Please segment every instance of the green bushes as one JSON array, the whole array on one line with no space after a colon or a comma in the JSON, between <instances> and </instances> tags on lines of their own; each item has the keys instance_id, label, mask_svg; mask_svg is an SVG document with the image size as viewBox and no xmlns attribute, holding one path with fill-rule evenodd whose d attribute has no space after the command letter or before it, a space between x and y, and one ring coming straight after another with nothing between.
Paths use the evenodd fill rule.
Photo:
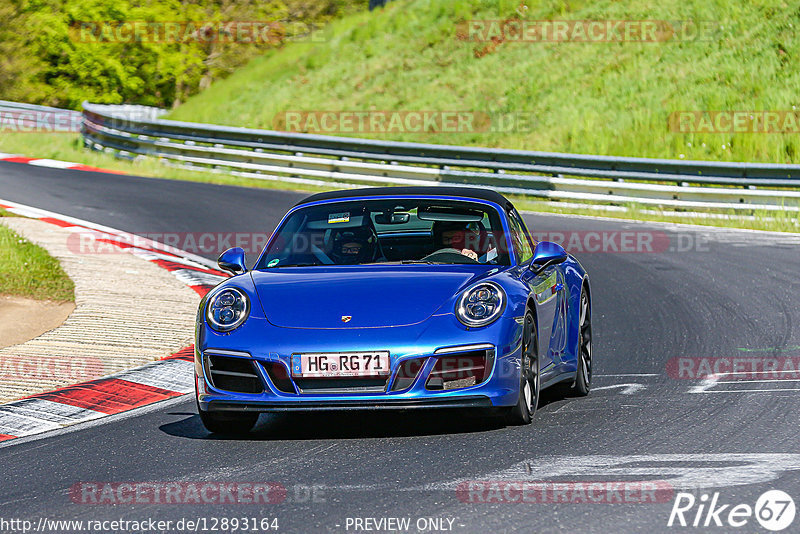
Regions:
<instances>
[{"instance_id":1,"label":"green bushes","mask_svg":"<svg viewBox=\"0 0 800 534\"><path fill-rule=\"evenodd\" d=\"M100 103L121 103L128 102L165 107L178 104L216 80L225 76L268 48L282 45L303 29L291 23L300 21L310 25L321 25L333 18L365 6L358 0L142 0L0 0L0 85L0 98L77 109L84 99ZM143 21L152 22L201 21L275 21L281 23L277 39L265 44L226 43L215 40L192 39L181 42L152 42L124 39L120 42L102 38L98 26L83 25L79 23L100 21ZM96 35L85 28L95 28Z\"/></svg>"}]
</instances>

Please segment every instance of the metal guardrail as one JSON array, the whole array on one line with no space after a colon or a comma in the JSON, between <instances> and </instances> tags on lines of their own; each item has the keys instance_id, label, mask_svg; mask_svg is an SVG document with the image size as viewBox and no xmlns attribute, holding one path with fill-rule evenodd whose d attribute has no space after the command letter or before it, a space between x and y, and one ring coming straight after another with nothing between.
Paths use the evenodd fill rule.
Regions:
<instances>
[{"instance_id":1,"label":"metal guardrail","mask_svg":"<svg viewBox=\"0 0 800 534\"><path fill-rule=\"evenodd\" d=\"M168 110L156 107L141 105L128 104L118 105L90 104L84 103L84 106L89 105L100 112L105 116L125 121L154 121L168 112Z\"/></svg>"},{"instance_id":2,"label":"metal guardrail","mask_svg":"<svg viewBox=\"0 0 800 534\"><path fill-rule=\"evenodd\" d=\"M81 112L46 106L0 100L0 109L6 110L25 111L52 112L50 113L66 113L80 115Z\"/></svg>"},{"instance_id":3,"label":"metal guardrail","mask_svg":"<svg viewBox=\"0 0 800 534\"><path fill-rule=\"evenodd\" d=\"M160 110L138 106L109 106L84 103L83 134L86 146L124 157L154 157L186 169L228 173L269 180L343 186L367 184L471 185L547 199L613 203L631 203L663 207L739 210L779 210L800 211L800 165L669 160L568 154L410 143L292 133L221 126L159 119Z\"/></svg>"},{"instance_id":4,"label":"metal guardrail","mask_svg":"<svg viewBox=\"0 0 800 534\"><path fill-rule=\"evenodd\" d=\"M0 100L0 115L2 119L0 123L0 132L30 132L34 131L55 132L79 132L81 127L82 119L81 113L77 111L37 105Z\"/></svg>"}]
</instances>

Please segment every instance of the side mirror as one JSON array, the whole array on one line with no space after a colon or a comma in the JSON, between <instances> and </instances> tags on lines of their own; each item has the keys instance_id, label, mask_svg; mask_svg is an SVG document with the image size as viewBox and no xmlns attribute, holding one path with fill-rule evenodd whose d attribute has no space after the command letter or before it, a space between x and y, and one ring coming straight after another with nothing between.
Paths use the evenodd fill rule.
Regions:
<instances>
[{"instance_id":1,"label":"side mirror","mask_svg":"<svg viewBox=\"0 0 800 534\"><path fill-rule=\"evenodd\" d=\"M243 249L239 247L234 247L223 252L218 259L218 266L223 270L235 275L246 273L247 269L245 263L245 253Z\"/></svg>"},{"instance_id":2,"label":"side mirror","mask_svg":"<svg viewBox=\"0 0 800 534\"><path fill-rule=\"evenodd\" d=\"M568 254L562 246L556 243L544 241L538 243L534 251L533 257L531 261L531 265L537 267L537 271L542 269L550 265L564 262L568 258Z\"/></svg>"}]
</instances>

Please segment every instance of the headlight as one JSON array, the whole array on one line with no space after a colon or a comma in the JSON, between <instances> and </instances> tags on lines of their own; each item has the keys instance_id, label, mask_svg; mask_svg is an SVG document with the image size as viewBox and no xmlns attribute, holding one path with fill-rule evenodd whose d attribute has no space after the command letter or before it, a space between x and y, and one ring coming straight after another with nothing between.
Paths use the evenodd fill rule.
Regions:
<instances>
[{"instance_id":1,"label":"headlight","mask_svg":"<svg viewBox=\"0 0 800 534\"><path fill-rule=\"evenodd\" d=\"M503 312L506 301L505 291L497 284L490 282L484 282L472 287L464 292L457 302L456 315L463 324L470 327L480 327L488 325L497 319Z\"/></svg>"},{"instance_id":2,"label":"headlight","mask_svg":"<svg viewBox=\"0 0 800 534\"><path fill-rule=\"evenodd\" d=\"M240 290L235 288L227 288L218 292L209 299L206 309L206 318L210 327L219 332L228 332L240 326L249 316L250 304L246 294Z\"/></svg>"}]
</instances>

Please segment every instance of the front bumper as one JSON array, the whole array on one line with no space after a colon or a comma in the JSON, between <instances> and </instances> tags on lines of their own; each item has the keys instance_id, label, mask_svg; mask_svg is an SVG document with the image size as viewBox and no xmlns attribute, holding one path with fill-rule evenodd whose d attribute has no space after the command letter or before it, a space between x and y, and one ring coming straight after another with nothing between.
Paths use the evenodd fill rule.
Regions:
<instances>
[{"instance_id":1,"label":"front bumper","mask_svg":"<svg viewBox=\"0 0 800 534\"><path fill-rule=\"evenodd\" d=\"M207 402L205 410L215 412L233 411L242 412L297 412L320 411L365 410L405 410L442 408L463 409L494 408L491 399L484 396L461 396L456 399L425 399L413 400L383 399L379 402L368 402L363 400L353 399L344 400L340 399L322 401L305 399L301 402L282 402L278 401L260 402L213 400Z\"/></svg>"},{"instance_id":2,"label":"front bumper","mask_svg":"<svg viewBox=\"0 0 800 534\"><path fill-rule=\"evenodd\" d=\"M250 321L231 335L221 335L204 327L199 330L195 353L195 369L199 406L204 411L286 412L292 411L356 410L402 410L448 408L489 408L515 405L518 399L521 346L521 325L512 318L502 318L489 327L471 330L465 328L450 314L432 318L424 325L394 328L337 330L306 330L277 328L264 321ZM332 393L318 390L309 391L290 372L292 355L305 352L353 352L389 350L391 358L391 371L383 387L365 388L361 391L341 389ZM471 347L483 345L491 355L491 364L482 382L453 389L431 390L429 381L439 359L458 357L460 347ZM214 386L214 380L209 378L209 358L217 354L251 363L261 391L248 393L227 390ZM395 389L402 366L412 360L423 362L413 380L407 381L401 389ZM277 382L271 370L277 365L285 369L289 381Z\"/></svg>"}]
</instances>

